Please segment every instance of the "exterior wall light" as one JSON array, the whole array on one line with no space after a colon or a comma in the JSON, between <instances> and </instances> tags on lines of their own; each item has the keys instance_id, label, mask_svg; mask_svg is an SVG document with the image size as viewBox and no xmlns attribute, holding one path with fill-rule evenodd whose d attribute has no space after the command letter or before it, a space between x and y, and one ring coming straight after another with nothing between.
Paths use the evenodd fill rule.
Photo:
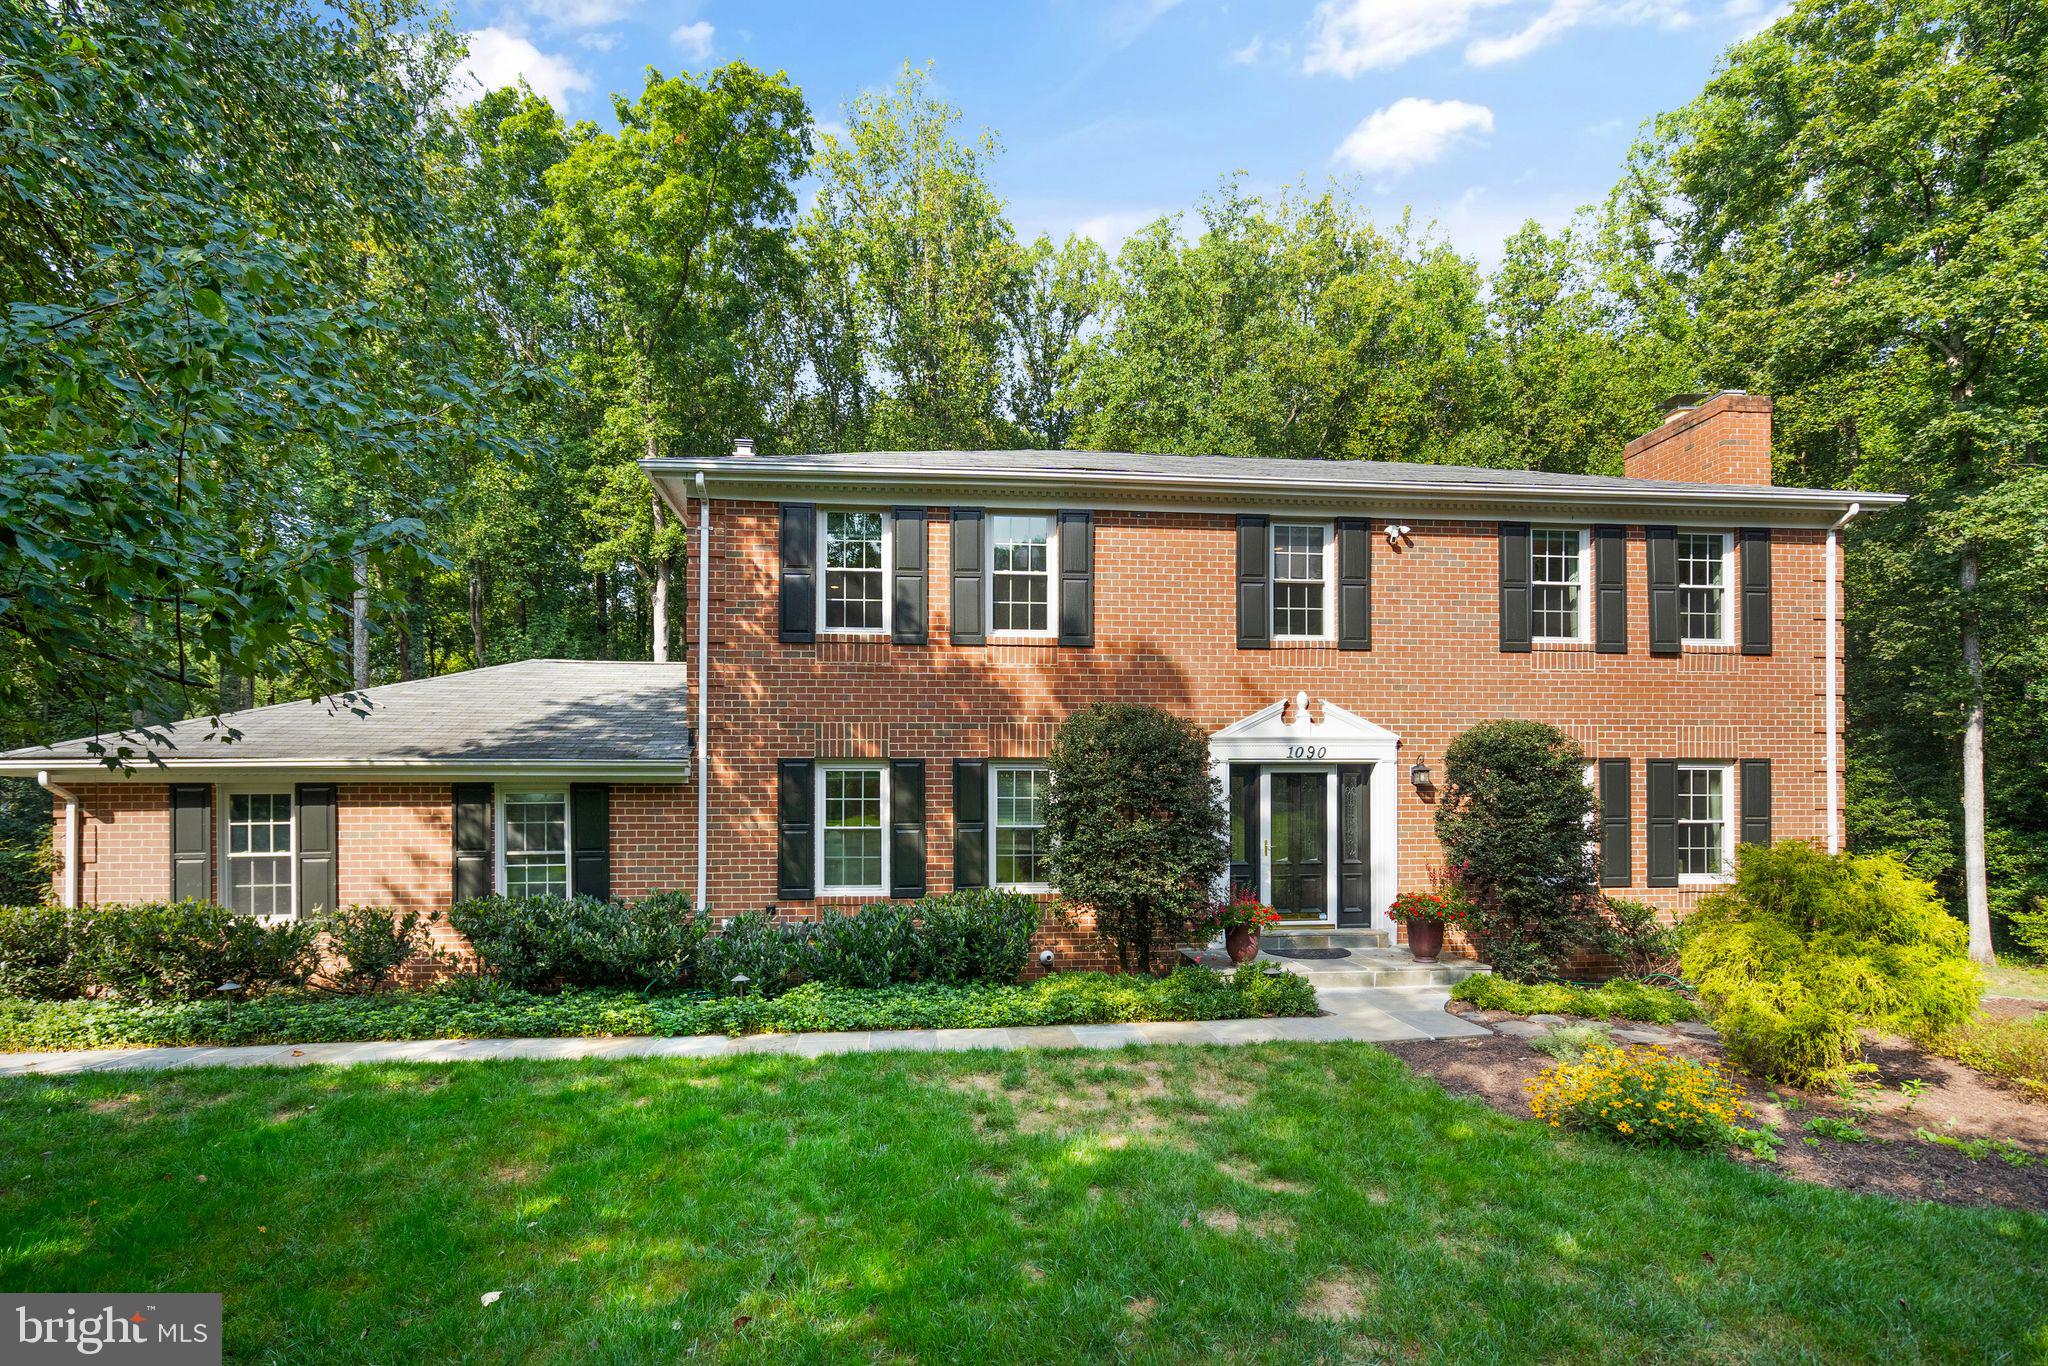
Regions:
<instances>
[{"instance_id":1,"label":"exterior wall light","mask_svg":"<svg viewBox=\"0 0 2048 1366\"><path fill-rule=\"evenodd\" d=\"M1433 788L1433 777L1430 769L1426 763L1419 761L1412 766L1410 773L1411 783L1418 792L1427 792Z\"/></svg>"}]
</instances>

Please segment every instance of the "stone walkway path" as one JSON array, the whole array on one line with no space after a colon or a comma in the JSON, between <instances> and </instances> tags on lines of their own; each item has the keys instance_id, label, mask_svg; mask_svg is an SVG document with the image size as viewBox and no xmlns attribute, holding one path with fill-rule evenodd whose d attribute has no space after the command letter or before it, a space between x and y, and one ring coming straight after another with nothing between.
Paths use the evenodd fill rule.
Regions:
<instances>
[{"instance_id":1,"label":"stone walkway path","mask_svg":"<svg viewBox=\"0 0 2048 1366\"><path fill-rule=\"evenodd\" d=\"M1447 992L1439 988L1387 988L1324 989L1319 994L1325 1013L1318 1017L1015 1028L834 1032L727 1036L503 1039L121 1049L0 1054L0 1077L221 1066L277 1066L510 1059L565 1059L651 1056L714 1059L747 1054L780 1054L812 1057L849 1052L1148 1046L1164 1044L1241 1044L1292 1041L1389 1041L1482 1036L1492 1031L1446 1012Z\"/></svg>"}]
</instances>

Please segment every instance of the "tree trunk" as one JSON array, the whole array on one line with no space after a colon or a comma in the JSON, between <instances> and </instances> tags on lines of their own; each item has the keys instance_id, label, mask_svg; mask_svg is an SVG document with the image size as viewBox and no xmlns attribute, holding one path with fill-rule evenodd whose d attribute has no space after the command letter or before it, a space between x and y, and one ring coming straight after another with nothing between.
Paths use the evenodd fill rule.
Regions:
<instances>
[{"instance_id":1,"label":"tree trunk","mask_svg":"<svg viewBox=\"0 0 2048 1366\"><path fill-rule=\"evenodd\" d=\"M669 609L672 570L667 555L657 554L650 609L651 621L652 659L656 662L669 662L670 632ZM653 500L653 526L658 539L664 527L664 512L661 498L657 494Z\"/></svg>"},{"instance_id":2,"label":"tree trunk","mask_svg":"<svg viewBox=\"0 0 2048 1366\"><path fill-rule=\"evenodd\" d=\"M352 556L354 585L352 620L352 687L360 690L370 685L370 668L368 615L370 602L368 559L366 551L357 550Z\"/></svg>"},{"instance_id":3,"label":"tree trunk","mask_svg":"<svg viewBox=\"0 0 2048 1366\"><path fill-rule=\"evenodd\" d=\"M1962 796L1968 940L1968 954L1973 961L1987 966L1993 964L1986 858L1986 823L1984 777L1985 700L1982 651L1976 599L1980 567L1975 549L1966 550L1957 580L1963 601L1962 657L1969 684L1962 761Z\"/></svg>"},{"instance_id":4,"label":"tree trunk","mask_svg":"<svg viewBox=\"0 0 2048 1366\"><path fill-rule=\"evenodd\" d=\"M485 597L485 584L481 566L472 566L469 578L469 613L473 652L473 667L484 667L486 644L484 619Z\"/></svg>"},{"instance_id":5,"label":"tree trunk","mask_svg":"<svg viewBox=\"0 0 2048 1366\"><path fill-rule=\"evenodd\" d=\"M611 646L611 631L609 607L609 588L606 575L601 571L593 572L591 584L593 594L595 615L600 647L600 657L608 659L614 656Z\"/></svg>"}]
</instances>

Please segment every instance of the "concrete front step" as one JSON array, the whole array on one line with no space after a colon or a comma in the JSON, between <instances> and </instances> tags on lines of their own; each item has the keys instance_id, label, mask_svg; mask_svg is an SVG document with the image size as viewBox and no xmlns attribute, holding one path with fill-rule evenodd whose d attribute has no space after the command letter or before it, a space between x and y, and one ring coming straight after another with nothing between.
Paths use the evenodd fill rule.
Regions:
<instances>
[{"instance_id":1,"label":"concrete front step","mask_svg":"<svg viewBox=\"0 0 2048 1366\"><path fill-rule=\"evenodd\" d=\"M1282 927L1265 932L1261 938L1262 944L1309 948L1387 948L1392 946L1391 934L1385 930L1357 928L1294 928Z\"/></svg>"},{"instance_id":2,"label":"concrete front step","mask_svg":"<svg viewBox=\"0 0 2048 1366\"><path fill-rule=\"evenodd\" d=\"M1369 945L1335 944L1315 947L1344 947L1351 950L1346 958L1305 960L1277 957L1262 951L1256 961L1274 964L1284 971L1305 977L1319 988L1452 986L1469 975L1491 971L1486 966L1469 960L1447 959L1434 965L1417 963L1409 950Z\"/></svg>"}]
</instances>

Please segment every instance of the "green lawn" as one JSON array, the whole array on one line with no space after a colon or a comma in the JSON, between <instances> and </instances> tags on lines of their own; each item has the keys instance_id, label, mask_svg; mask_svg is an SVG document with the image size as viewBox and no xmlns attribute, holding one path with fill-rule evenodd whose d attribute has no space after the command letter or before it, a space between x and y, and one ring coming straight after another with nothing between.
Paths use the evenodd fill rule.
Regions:
<instances>
[{"instance_id":1,"label":"green lawn","mask_svg":"<svg viewBox=\"0 0 2048 1366\"><path fill-rule=\"evenodd\" d=\"M2008 960L2001 961L1997 967L1985 970L1987 994L2023 998L2048 1000L2048 968Z\"/></svg>"},{"instance_id":2,"label":"green lawn","mask_svg":"<svg viewBox=\"0 0 2048 1366\"><path fill-rule=\"evenodd\" d=\"M1305 1359L1383 1355L1697 1359L1885 1358L2031 1359L2048 1350L2048 1219L1908 1204L1792 1184L1717 1157L1628 1151L1552 1133L1443 1094L1368 1045L1290 1045L1258 1048L666 1061L421 1065L14 1080L0 1086L0 1288L224 1290L230 1356L273 1360L578 1359L625 1361L698 1353L752 1360L892 1356Z\"/></svg>"}]
</instances>

